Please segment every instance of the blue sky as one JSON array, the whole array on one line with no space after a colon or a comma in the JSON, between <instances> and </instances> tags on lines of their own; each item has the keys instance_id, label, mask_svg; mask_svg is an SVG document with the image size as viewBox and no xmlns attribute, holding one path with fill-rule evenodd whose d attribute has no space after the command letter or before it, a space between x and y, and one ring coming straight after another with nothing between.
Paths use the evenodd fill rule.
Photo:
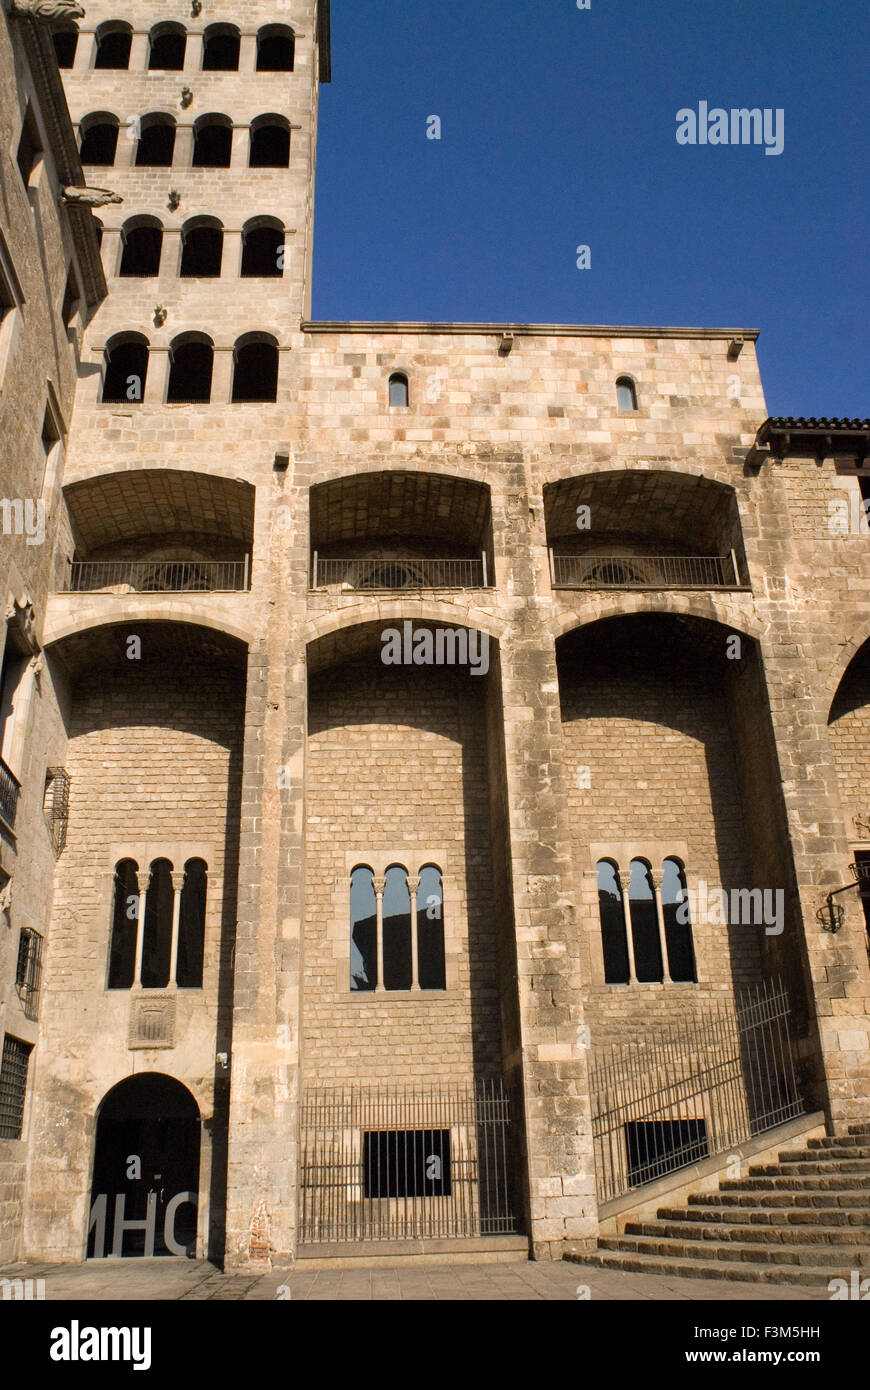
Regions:
<instances>
[{"instance_id":1,"label":"blue sky","mask_svg":"<svg viewBox=\"0 0 870 1390\"><path fill-rule=\"evenodd\" d=\"M319 319L492 321L758 327L761 370L770 414L870 415L868 383L868 158L866 57L870 43L870 7L862 0L592 0L588 11L566 0L333 0L333 83L321 90L316 207L314 317ZM762 146L679 146L675 113L703 101L711 106L784 109L784 152L769 157ZM575 247L591 247L591 269L577 270ZM442 119L441 141L426 139L428 116Z\"/></svg>"}]
</instances>

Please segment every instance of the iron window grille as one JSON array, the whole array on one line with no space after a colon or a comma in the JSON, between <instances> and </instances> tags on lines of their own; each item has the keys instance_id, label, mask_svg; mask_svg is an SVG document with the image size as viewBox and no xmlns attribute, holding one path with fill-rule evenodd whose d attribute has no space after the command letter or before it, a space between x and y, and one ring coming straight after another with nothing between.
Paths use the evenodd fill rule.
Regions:
<instances>
[{"instance_id":1,"label":"iron window grille","mask_svg":"<svg viewBox=\"0 0 870 1390\"><path fill-rule=\"evenodd\" d=\"M29 1058L31 1046L10 1035L5 1035L0 1066L0 1139L21 1139Z\"/></svg>"},{"instance_id":2,"label":"iron window grille","mask_svg":"<svg viewBox=\"0 0 870 1390\"><path fill-rule=\"evenodd\" d=\"M23 1001L25 1017L34 1021L38 1015L38 1006L41 978L42 953L43 937L32 928L23 928L20 933L16 973L16 988L19 998Z\"/></svg>"},{"instance_id":3,"label":"iron window grille","mask_svg":"<svg viewBox=\"0 0 870 1390\"><path fill-rule=\"evenodd\" d=\"M61 854L66 844L69 813L70 776L63 767L49 767L46 772L44 799L44 811L56 857Z\"/></svg>"}]
</instances>

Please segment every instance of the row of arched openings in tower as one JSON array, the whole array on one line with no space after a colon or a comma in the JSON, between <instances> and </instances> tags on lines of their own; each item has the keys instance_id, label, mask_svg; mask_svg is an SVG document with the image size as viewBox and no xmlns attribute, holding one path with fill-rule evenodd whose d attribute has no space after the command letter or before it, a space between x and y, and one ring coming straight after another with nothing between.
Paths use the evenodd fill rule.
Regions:
<instances>
[{"instance_id":1,"label":"row of arched openings in tower","mask_svg":"<svg viewBox=\"0 0 870 1390\"><path fill-rule=\"evenodd\" d=\"M224 249L224 226L218 218L204 215L189 219L181 228L181 254L178 272L182 278L219 277L222 272ZM240 272L242 277L281 277L284 271L285 251L285 226L278 218L260 216L247 221L242 228L242 255ZM121 229L122 251L118 274L123 277L149 277L159 275L163 250L164 228L159 218L149 215L139 215L126 221Z\"/></svg>"},{"instance_id":2,"label":"row of arched openings in tower","mask_svg":"<svg viewBox=\"0 0 870 1390\"><path fill-rule=\"evenodd\" d=\"M126 857L115 865L113 907L107 983L109 989L130 989L135 984L147 988L165 988L172 982L180 988L201 988L203 974L207 865L201 858L193 857L184 862L183 878L177 874L173 884L173 863L165 858L156 858L140 876L138 861Z\"/></svg>"},{"instance_id":3,"label":"row of arched openings in tower","mask_svg":"<svg viewBox=\"0 0 870 1390\"><path fill-rule=\"evenodd\" d=\"M277 339L265 333L248 333L237 340L233 347L233 367L231 401L235 403L267 403L277 401L279 354ZM179 335L169 346L170 363L166 402L177 404L207 403L211 401L215 346L213 340L205 333L191 331ZM116 335L106 344L104 355L102 401L114 403L144 401L151 347L143 334L130 332Z\"/></svg>"},{"instance_id":4,"label":"row of arched openings in tower","mask_svg":"<svg viewBox=\"0 0 870 1390\"><path fill-rule=\"evenodd\" d=\"M135 167L170 167L174 163L177 126L176 118L168 112L154 111L141 116L127 129L136 140ZM276 113L265 113L254 118L249 127L248 168L285 168L289 166L291 127L286 117ZM192 167L229 168L231 164L234 126L230 117L217 111L198 116L193 123ZM90 112L80 121L80 158L83 165L111 167L115 164L120 131L120 119L110 111Z\"/></svg>"},{"instance_id":5,"label":"row of arched openings in tower","mask_svg":"<svg viewBox=\"0 0 870 1390\"><path fill-rule=\"evenodd\" d=\"M152 71L182 71L187 53L188 32L181 22L167 21L154 26L149 30L147 68ZM238 27L229 23L214 23L207 26L202 35L201 70L206 71L237 71L240 65L241 33ZM295 58L295 35L288 25L268 24L257 31L255 69L261 72L293 72ZM130 64L133 30L129 23L122 21L106 21L95 30L94 68L128 70ZM80 33L74 23L65 23L54 29L53 37L59 68L69 69L74 66Z\"/></svg>"},{"instance_id":6,"label":"row of arched openings in tower","mask_svg":"<svg viewBox=\"0 0 870 1390\"><path fill-rule=\"evenodd\" d=\"M650 862L638 857L630 862L627 888L615 860L601 859L596 866L605 981L609 984L680 982L697 982L697 976L690 911L683 865L674 857L668 857L662 862L659 886L654 879Z\"/></svg>"},{"instance_id":7,"label":"row of arched openings in tower","mask_svg":"<svg viewBox=\"0 0 870 1390\"><path fill-rule=\"evenodd\" d=\"M439 866L423 864L414 880L404 865L393 864L379 880L368 865L357 865L350 875L350 987L352 991L444 990L446 986L445 946L442 875Z\"/></svg>"}]
</instances>

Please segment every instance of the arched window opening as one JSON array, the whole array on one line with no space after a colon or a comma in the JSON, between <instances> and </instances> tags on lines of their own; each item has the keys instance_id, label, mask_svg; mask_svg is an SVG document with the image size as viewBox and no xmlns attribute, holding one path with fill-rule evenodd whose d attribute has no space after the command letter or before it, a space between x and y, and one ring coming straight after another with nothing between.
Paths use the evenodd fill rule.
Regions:
<instances>
[{"instance_id":1,"label":"arched window opening","mask_svg":"<svg viewBox=\"0 0 870 1390\"><path fill-rule=\"evenodd\" d=\"M115 116L92 116L86 118L81 124L80 160L83 165L113 166L115 161L119 134L119 123Z\"/></svg>"},{"instance_id":2,"label":"arched window opening","mask_svg":"<svg viewBox=\"0 0 870 1390\"><path fill-rule=\"evenodd\" d=\"M203 973L207 876L207 864L201 858L187 860L180 900L179 929L177 955L176 982L179 988L201 988Z\"/></svg>"},{"instance_id":3,"label":"arched window opening","mask_svg":"<svg viewBox=\"0 0 870 1390\"><path fill-rule=\"evenodd\" d=\"M185 278L196 278L217 277L221 276L224 233L220 223L203 221L186 225L182 231L182 249L180 275Z\"/></svg>"},{"instance_id":4,"label":"arched window opening","mask_svg":"<svg viewBox=\"0 0 870 1390\"><path fill-rule=\"evenodd\" d=\"M617 867L610 860L600 860L597 865L597 882L605 977L606 984L627 984L630 980L630 970L625 916L621 886Z\"/></svg>"},{"instance_id":5,"label":"arched window opening","mask_svg":"<svg viewBox=\"0 0 870 1390\"><path fill-rule=\"evenodd\" d=\"M621 377L616 381L617 403L618 411L637 411L637 396L635 384L630 377Z\"/></svg>"},{"instance_id":6,"label":"arched window opening","mask_svg":"<svg viewBox=\"0 0 870 1390\"><path fill-rule=\"evenodd\" d=\"M422 990L442 990L446 989L445 932L443 906L443 888L441 871L436 865L426 865L420 869L416 901L418 957L418 983Z\"/></svg>"},{"instance_id":7,"label":"arched window opening","mask_svg":"<svg viewBox=\"0 0 870 1390\"><path fill-rule=\"evenodd\" d=\"M403 373L393 373L389 379L389 403L391 407L407 407L409 403L409 385L407 376Z\"/></svg>"},{"instance_id":8,"label":"arched window opening","mask_svg":"<svg viewBox=\"0 0 870 1390\"><path fill-rule=\"evenodd\" d=\"M163 236L163 228L157 221L124 226L122 230L123 249L119 273L123 277L146 277L159 275Z\"/></svg>"},{"instance_id":9,"label":"arched window opening","mask_svg":"<svg viewBox=\"0 0 870 1390\"><path fill-rule=\"evenodd\" d=\"M123 859L115 867L113 906L107 988L112 989L130 989L134 981L139 911L138 864L133 859Z\"/></svg>"},{"instance_id":10,"label":"arched window opening","mask_svg":"<svg viewBox=\"0 0 870 1390\"><path fill-rule=\"evenodd\" d=\"M232 399L234 403L274 402L277 398L278 368L278 347L273 339L256 338L252 340L239 340L234 349L234 369Z\"/></svg>"},{"instance_id":11,"label":"arched window opening","mask_svg":"<svg viewBox=\"0 0 870 1390\"><path fill-rule=\"evenodd\" d=\"M411 908L406 869L399 865L392 865L386 871L383 901L383 984L385 990L410 990L412 982L411 927Z\"/></svg>"},{"instance_id":12,"label":"arched window opening","mask_svg":"<svg viewBox=\"0 0 870 1390\"><path fill-rule=\"evenodd\" d=\"M210 401L213 370L213 344L203 337L188 337L175 341L170 348L170 370L167 394L167 403L206 403Z\"/></svg>"},{"instance_id":13,"label":"arched window opening","mask_svg":"<svg viewBox=\"0 0 870 1390\"><path fill-rule=\"evenodd\" d=\"M231 165L232 145L232 124L226 116L204 116L196 124L194 132L193 167L227 168Z\"/></svg>"},{"instance_id":14,"label":"arched window opening","mask_svg":"<svg viewBox=\"0 0 870 1390\"><path fill-rule=\"evenodd\" d=\"M53 29L52 36L58 67L63 70L71 69L74 65L79 36L79 32L76 26L65 26Z\"/></svg>"},{"instance_id":15,"label":"arched window opening","mask_svg":"<svg viewBox=\"0 0 870 1390\"><path fill-rule=\"evenodd\" d=\"M114 23L110 26L102 26L97 34L97 50L94 66L99 69L128 69L129 65L132 37L132 29L127 25Z\"/></svg>"},{"instance_id":16,"label":"arched window opening","mask_svg":"<svg viewBox=\"0 0 870 1390\"><path fill-rule=\"evenodd\" d=\"M294 68L295 40L292 30L282 26L273 25L260 29L257 38L257 58L256 67L258 71L292 72Z\"/></svg>"},{"instance_id":17,"label":"arched window opening","mask_svg":"<svg viewBox=\"0 0 870 1390\"><path fill-rule=\"evenodd\" d=\"M663 981L663 966L654 887L650 867L644 860L635 859L631 861L629 885L629 906L636 980L643 983Z\"/></svg>"},{"instance_id":18,"label":"arched window opening","mask_svg":"<svg viewBox=\"0 0 870 1390\"><path fill-rule=\"evenodd\" d=\"M697 982L697 974L693 943L693 932L690 911L690 906L683 869L679 861L669 858L663 861L662 872L661 902L670 980L677 982Z\"/></svg>"},{"instance_id":19,"label":"arched window opening","mask_svg":"<svg viewBox=\"0 0 870 1390\"><path fill-rule=\"evenodd\" d=\"M103 392L102 397L103 402L124 402L134 403L143 399L148 367L149 349L147 340L139 335L128 335L107 344L105 352Z\"/></svg>"},{"instance_id":20,"label":"arched window opening","mask_svg":"<svg viewBox=\"0 0 870 1390\"><path fill-rule=\"evenodd\" d=\"M142 118L135 162L137 167L170 167L173 161L176 133L176 126L172 117L164 114L153 114Z\"/></svg>"},{"instance_id":21,"label":"arched window opening","mask_svg":"<svg viewBox=\"0 0 870 1390\"><path fill-rule=\"evenodd\" d=\"M152 29L149 38L149 70L179 71L183 70L186 50L187 35L182 25L160 25Z\"/></svg>"},{"instance_id":22,"label":"arched window opening","mask_svg":"<svg viewBox=\"0 0 870 1390\"><path fill-rule=\"evenodd\" d=\"M350 991L373 991L377 984L377 907L372 870L366 866L357 866L351 873L350 908L351 945L350 956Z\"/></svg>"},{"instance_id":23,"label":"arched window opening","mask_svg":"<svg viewBox=\"0 0 870 1390\"><path fill-rule=\"evenodd\" d=\"M171 955L174 896L172 880L172 866L169 860L160 858L151 864L145 903L143 932L141 982L143 988L165 988L169 983Z\"/></svg>"},{"instance_id":24,"label":"arched window opening","mask_svg":"<svg viewBox=\"0 0 870 1390\"><path fill-rule=\"evenodd\" d=\"M239 67L240 47L240 32L235 26L227 24L213 24L205 32L203 38L203 58L202 67L203 71L237 71Z\"/></svg>"},{"instance_id":25,"label":"arched window opening","mask_svg":"<svg viewBox=\"0 0 870 1390\"><path fill-rule=\"evenodd\" d=\"M276 116L260 117L251 128L249 166L253 168L285 168L289 166L290 143L290 128L285 119Z\"/></svg>"},{"instance_id":26,"label":"arched window opening","mask_svg":"<svg viewBox=\"0 0 870 1390\"><path fill-rule=\"evenodd\" d=\"M283 227L260 223L246 226L243 233L243 248L241 274L244 277L282 277L284 267L285 233Z\"/></svg>"}]
</instances>

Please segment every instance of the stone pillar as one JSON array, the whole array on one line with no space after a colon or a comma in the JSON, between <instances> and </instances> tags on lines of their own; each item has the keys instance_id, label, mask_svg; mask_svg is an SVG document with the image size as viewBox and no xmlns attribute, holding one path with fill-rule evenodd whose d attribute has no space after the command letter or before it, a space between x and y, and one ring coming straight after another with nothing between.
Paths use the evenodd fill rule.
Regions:
<instances>
[{"instance_id":1,"label":"stone pillar","mask_svg":"<svg viewBox=\"0 0 870 1390\"><path fill-rule=\"evenodd\" d=\"M666 936L661 898L662 874L655 874L651 869L649 875L655 907L662 963L662 982L671 981L668 957Z\"/></svg>"},{"instance_id":2,"label":"stone pillar","mask_svg":"<svg viewBox=\"0 0 870 1390\"><path fill-rule=\"evenodd\" d=\"M256 72L257 38L256 33L242 33L240 42L239 73L252 74Z\"/></svg>"},{"instance_id":3,"label":"stone pillar","mask_svg":"<svg viewBox=\"0 0 870 1390\"><path fill-rule=\"evenodd\" d=\"M385 876L378 875L373 877L373 884L376 896L376 975L375 992L384 992L383 951L383 895L385 887Z\"/></svg>"},{"instance_id":4,"label":"stone pillar","mask_svg":"<svg viewBox=\"0 0 870 1390\"><path fill-rule=\"evenodd\" d=\"M406 880L408 885L410 902L411 942L412 978L411 986L412 990L419 990L419 958L418 929L416 896L420 885L420 876L407 876Z\"/></svg>"},{"instance_id":5,"label":"stone pillar","mask_svg":"<svg viewBox=\"0 0 870 1390\"><path fill-rule=\"evenodd\" d=\"M133 983L135 988L141 986L141 979L144 944L144 922L147 893L147 887L142 891L143 872L136 873L138 901L137 930L134 975ZM150 872L147 877L150 884Z\"/></svg>"},{"instance_id":6,"label":"stone pillar","mask_svg":"<svg viewBox=\"0 0 870 1390\"><path fill-rule=\"evenodd\" d=\"M171 875L173 890L173 909L169 981L170 985L176 984L177 962L178 956L181 895L186 875L183 871L174 871Z\"/></svg>"},{"instance_id":7,"label":"stone pillar","mask_svg":"<svg viewBox=\"0 0 870 1390\"><path fill-rule=\"evenodd\" d=\"M135 32L132 36L130 57L128 70L132 73L139 73L147 71L150 50L149 33L145 32Z\"/></svg>"},{"instance_id":8,"label":"stone pillar","mask_svg":"<svg viewBox=\"0 0 870 1390\"><path fill-rule=\"evenodd\" d=\"M637 978L634 950L633 936L629 898L622 880L621 874L617 870L616 877L619 889L625 928L629 972L629 983L634 982Z\"/></svg>"}]
</instances>

